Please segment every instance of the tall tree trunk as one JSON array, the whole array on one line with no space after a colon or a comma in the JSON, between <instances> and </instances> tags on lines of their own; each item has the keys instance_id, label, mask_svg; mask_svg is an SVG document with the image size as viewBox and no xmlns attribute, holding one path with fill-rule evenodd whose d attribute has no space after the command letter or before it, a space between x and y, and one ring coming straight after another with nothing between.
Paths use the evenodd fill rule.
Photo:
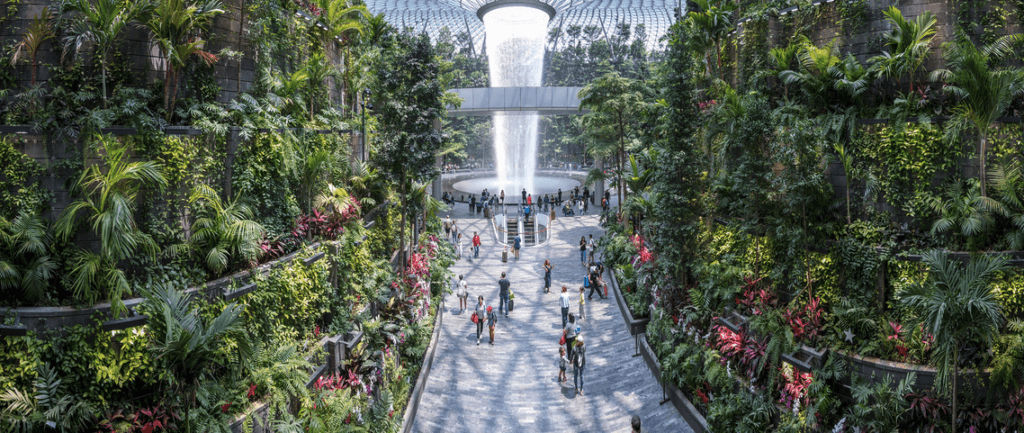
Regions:
<instances>
[{"instance_id":1,"label":"tall tree trunk","mask_svg":"<svg viewBox=\"0 0 1024 433\"><path fill-rule=\"evenodd\" d=\"M987 198L986 172L987 140L987 125L983 126L979 125L980 144L979 165L980 172L979 175L981 182L981 195Z\"/></svg>"},{"instance_id":2,"label":"tall tree trunk","mask_svg":"<svg viewBox=\"0 0 1024 433\"><path fill-rule=\"evenodd\" d=\"M101 67L101 76L102 88L103 96L102 94L103 104L104 108L107 108L107 97L106 74L106 65L104 53L101 53L101 61L100 59Z\"/></svg>"},{"instance_id":3,"label":"tall tree trunk","mask_svg":"<svg viewBox=\"0 0 1024 433\"><path fill-rule=\"evenodd\" d=\"M952 386L952 407L951 414L952 418L951 429L951 433L956 433L957 429L956 423L957 417L957 377L958 369L959 347L955 347L956 351L954 354Z\"/></svg>"},{"instance_id":4,"label":"tall tree trunk","mask_svg":"<svg viewBox=\"0 0 1024 433\"><path fill-rule=\"evenodd\" d=\"M405 175L403 171L401 182L401 203L400 234L399 263L400 275L405 275L405 257L403 257L406 253L405 248L406 218L407 204Z\"/></svg>"}]
</instances>

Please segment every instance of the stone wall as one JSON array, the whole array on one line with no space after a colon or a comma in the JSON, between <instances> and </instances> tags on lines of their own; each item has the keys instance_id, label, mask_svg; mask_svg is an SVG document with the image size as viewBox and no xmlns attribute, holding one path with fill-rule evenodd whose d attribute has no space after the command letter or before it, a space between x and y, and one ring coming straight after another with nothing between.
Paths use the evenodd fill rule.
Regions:
<instances>
[{"instance_id":1,"label":"stone wall","mask_svg":"<svg viewBox=\"0 0 1024 433\"><path fill-rule=\"evenodd\" d=\"M246 5L246 0L222 0L225 12L214 20L206 48L208 52L217 53L226 48L243 53L241 59L221 59L214 67L214 75L221 91L217 102L225 103L251 88L256 76L256 53L247 37L249 24L242 12ZM134 86L145 87L151 82L164 80L164 64L159 51L152 43L148 30L130 26L121 36L119 46L110 51L126 55L135 81ZM34 17L40 14L44 7L49 7L52 12L60 3L48 0L20 0L13 18L0 24L0 45L12 44L21 39ZM51 77L48 65L59 65L63 52L61 41L56 38L44 43L38 58L40 65L36 81L45 81ZM26 63L15 68L15 89L24 89L30 85L30 67ZM339 101L341 97L340 80L330 79L329 90L331 100ZM341 60L341 52L337 44L331 44L327 53L328 59L336 65ZM178 98L187 91L183 83Z\"/></svg>"}]
</instances>

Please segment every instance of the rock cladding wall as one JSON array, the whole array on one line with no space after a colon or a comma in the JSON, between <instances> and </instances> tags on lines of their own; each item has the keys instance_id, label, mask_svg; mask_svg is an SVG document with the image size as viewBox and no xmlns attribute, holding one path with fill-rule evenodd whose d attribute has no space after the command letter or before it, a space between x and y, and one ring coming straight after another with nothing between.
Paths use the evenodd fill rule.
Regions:
<instances>
[{"instance_id":1,"label":"rock cladding wall","mask_svg":"<svg viewBox=\"0 0 1024 433\"><path fill-rule=\"evenodd\" d=\"M245 0L222 0L225 12L214 20L205 50L216 54L225 48L242 53L241 59L220 59L214 67L214 76L221 90L218 102L226 103L251 87L256 77L256 53L247 37L248 22L242 14L247 5ZM131 68L135 86L146 87L149 83L164 80L164 63L157 48L152 44L149 32L144 29L129 27L121 36L119 46L111 51L125 55ZM17 12L7 21L0 20L0 45L12 44L21 39L33 18L41 13L44 7L49 7L52 12L60 3L48 0L20 0L16 7ZM43 45L38 58L40 65L36 81L45 81L51 77L49 65L60 65L64 47L59 39L52 39ZM15 68L15 89L26 89L30 84L30 67L25 63ZM341 57L339 48L333 43L326 54L332 63L337 64ZM341 91L335 80L330 80L330 99L340 100ZM187 91L183 82L182 93Z\"/></svg>"}]
</instances>

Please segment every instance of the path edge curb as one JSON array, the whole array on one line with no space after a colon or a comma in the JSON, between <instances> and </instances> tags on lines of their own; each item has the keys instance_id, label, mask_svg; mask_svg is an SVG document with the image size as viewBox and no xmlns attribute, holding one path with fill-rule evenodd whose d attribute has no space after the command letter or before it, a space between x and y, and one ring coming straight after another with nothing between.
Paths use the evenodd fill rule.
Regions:
<instances>
[{"instance_id":1,"label":"path edge curb","mask_svg":"<svg viewBox=\"0 0 1024 433\"><path fill-rule=\"evenodd\" d=\"M690 401L674 383L663 383L661 376L660 363L647 341L646 326L644 330L639 337L639 349L650 372L655 378L657 382L663 386L663 391L680 415L695 432L703 433L708 431L707 423ZM627 315L628 307L624 307L625 302L615 276L614 270L609 266L610 281L618 302L622 318L627 329L632 333L635 325L630 321L631 314Z\"/></svg>"},{"instance_id":2,"label":"path edge curb","mask_svg":"<svg viewBox=\"0 0 1024 433\"><path fill-rule=\"evenodd\" d=\"M443 298L437 307L434 331L429 344L429 348L424 360L423 365L415 386L412 392L403 417L402 432L407 433L411 432L418 409L419 402L425 389L432 365L434 357L439 341L440 333L443 323L444 310L446 306Z\"/></svg>"}]
</instances>

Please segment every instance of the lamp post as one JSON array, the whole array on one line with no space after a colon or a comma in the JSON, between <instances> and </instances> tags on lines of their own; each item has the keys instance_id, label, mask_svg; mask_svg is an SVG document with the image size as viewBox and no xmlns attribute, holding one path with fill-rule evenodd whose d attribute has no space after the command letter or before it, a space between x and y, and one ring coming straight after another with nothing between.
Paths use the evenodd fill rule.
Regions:
<instances>
[{"instance_id":1,"label":"lamp post","mask_svg":"<svg viewBox=\"0 0 1024 433\"><path fill-rule=\"evenodd\" d=\"M367 98L368 100L371 94L370 89L366 89L363 91L364 97L361 103L362 122L361 145L361 152L362 162L367 162L368 154L366 146L366 109L373 109L372 104L367 103Z\"/></svg>"}]
</instances>

